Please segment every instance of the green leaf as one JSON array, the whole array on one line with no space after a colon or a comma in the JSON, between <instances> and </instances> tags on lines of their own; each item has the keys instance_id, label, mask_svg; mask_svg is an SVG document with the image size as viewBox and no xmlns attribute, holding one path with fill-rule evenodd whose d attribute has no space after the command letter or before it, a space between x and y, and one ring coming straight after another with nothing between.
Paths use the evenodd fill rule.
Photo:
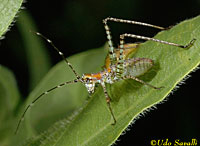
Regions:
<instances>
[{"instance_id":1,"label":"green leaf","mask_svg":"<svg viewBox=\"0 0 200 146\"><path fill-rule=\"evenodd\" d=\"M112 99L111 105L113 109L117 122L115 126L110 125L113 121L106 104L105 97L101 87L98 87L95 92L87 103L83 105L83 102L87 96L84 86L78 85L68 85L62 89L58 89L40 100L27 114L25 120L25 125L22 124L21 129L27 128L30 136L42 131L41 122L43 126L50 121L48 120L56 120L65 115L65 109L73 103L73 100L81 100L80 105L76 106L77 110L73 109L74 113L66 113L67 118L57 122L47 130L41 134L29 140L26 144L36 146L43 145L48 146L52 145L57 146L75 145L90 146L100 146L111 145L137 116L152 106L163 100L175 87L184 77L198 66L200 61L200 17L197 17L190 20L184 21L176 26L168 30L160 32L155 38L184 45L190 42L193 38L197 39L193 46L188 50L172 46L148 41L148 42L141 44L137 52L134 57L147 58L154 59L155 65L152 70L145 74L141 79L157 87L164 86L161 90L156 90L131 80L120 81L112 85L109 89L109 93ZM70 61L74 66L78 73L90 73L95 71L97 67L100 68L103 64L106 54L103 49L97 49L95 50L89 51L70 57ZM41 93L51 87L58 84L58 83L73 79L73 73L66 69L64 62L60 63L51 70L48 75L37 87L31 94L27 103L29 103Z\"/></svg>"},{"instance_id":2,"label":"green leaf","mask_svg":"<svg viewBox=\"0 0 200 146\"><path fill-rule=\"evenodd\" d=\"M5 33L12 22L16 14L20 8L23 1L24 0L0 0L0 13L1 11L0 16L0 36L1 36Z\"/></svg>"},{"instance_id":3,"label":"green leaf","mask_svg":"<svg viewBox=\"0 0 200 146\"><path fill-rule=\"evenodd\" d=\"M17 144L15 143L18 142L18 139L26 139L26 137L30 137L35 132L40 133L45 130L51 125L55 122L66 117L73 116L73 113L79 108L83 106L83 104L88 96L88 94L84 87L80 83L75 85L70 85L56 90L48 94L48 96L45 96L30 109L26 114L24 122L22 122L18 132L13 141L13 144ZM27 105L31 103L34 99L42 93L55 86L66 81L74 79L75 77L65 62L61 62L53 67L49 73L45 77L37 87L31 93L28 98ZM77 72L80 74L87 72L93 72L101 70L101 64L103 65L106 54L106 51L101 48L96 50L92 50L88 52L84 52L76 55L69 58L69 60L73 65ZM95 59L99 60L88 65L87 63L95 60ZM18 119L15 124L17 126ZM79 90L81 92L75 92ZM21 113L25 110L23 109ZM23 141L20 142L23 143Z\"/></svg>"},{"instance_id":4,"label":"green leaf","mask_svg":"<svg viewBox=\"0 0 200 146\"><path fill-rule=\"evenodd\" d=\"M10 141L9 137L14 134L13 133L12 129L14 129L14 119L15 115L14 110L15 110L19 100L19 96L20 96L18 91L16 81L11 71L4 67L0 65L0 145L6 145L10 143Z\"/></svg>"},{"instance_id":5,"label":"green leaf","mask_svg":"<svg viewBox=\"0 0 200 146\"><path fill-rule=\"evenodd\" d=\"M20 15L18 18L17 25L20 31L24 46L26 52L27 60L29 71L30 76L29 74L30 80L29 79L30 86L29 84L30 91L36 86L45 74L46 74L50 67L50 60L47 52L46 49L40 40L42 39L29 31L36 31L35 26L30 16L27 11L22 11L21 13L20 11Z\"/></svg>"}]
</instances>

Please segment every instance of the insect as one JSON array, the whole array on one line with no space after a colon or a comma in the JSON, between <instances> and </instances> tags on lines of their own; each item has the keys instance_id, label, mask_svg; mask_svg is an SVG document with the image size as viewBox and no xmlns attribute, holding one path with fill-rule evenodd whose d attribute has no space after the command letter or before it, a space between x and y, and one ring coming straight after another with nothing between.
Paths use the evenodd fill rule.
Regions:
<instances>
[{"instance_id":1,"label":"insect","mask_svg":"<svg viewBox=\"0 0 200 146\"><path fill-rule=\"evenodd\" d=\"M58 53L70 68L76 77L74 80L65 82L52 88L41 94L27 106L20 119L17 126L15 133L17 133L19 127L26 113L31 106L42 97L52 91L63 86L80 82L86 87L86 88L90 95L94 92L96 83L102 86L105 96L107 105L113 120L112 126L116 124L116 120L115 116L111 107L111 99L108 94L105 84L112 84L118 81L128 79L132 79L143 84L148 86L154 89L159 89L162 87L157 87L150 84L139 79L138 77L142 75L152 68L153 64L153 60L148 58L128 58L129 54L136 50L138 44L125 44L124 41L125 38L133 38L156 42L182 48L188 48L192 46L195 40L196 39L192 39L187 45L182 45L174 43L161 40L148 37L125 33L120 35L120 43L118 48L114 50L110 29L108 25L108 21L123 23L133 24L145 26L163 30L166 28L158 26L141 22L133 21L109 17L105 19L104 18L103 22L107 37L108 41L109 50L106 59L104 68L101 72L84 74L80 77L73 67L68 61L64 55L54 44L54 43L43 35L37 32L32 32L39 36L40 36L48 42Z\"/></svg>"}]
</instances>

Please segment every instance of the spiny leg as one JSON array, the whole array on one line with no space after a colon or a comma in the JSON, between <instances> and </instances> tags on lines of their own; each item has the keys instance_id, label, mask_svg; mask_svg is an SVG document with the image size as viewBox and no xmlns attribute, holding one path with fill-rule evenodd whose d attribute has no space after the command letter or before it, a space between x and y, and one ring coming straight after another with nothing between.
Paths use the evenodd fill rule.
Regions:
<instances>
[{"instance_id":1,"label":"spiny leg","mask_svg":"<svg viewBox=\"0 0 200 146\"><path fill-rule=\"evenodd\" d=\"M174 43L161 40L153 38L142 36L138 35L130 34L125 33L125 34L120 35L120 39L124 40L125 37L129 37L139 39L147 40L148 41L152 41L160 43L169 45L174 46L180 47L183 48L189 48L193 45L196 40L197 39L192 39L188 44L184 45L182 45Z\"/></svg>"},{"instance_id":2,"label":"spiny leg","mask_svg":"<svg viewBox=\"0 0 200 146\"><path fill-rule=\"evenodd\" d=\"M114 65L117 59L116 58L116 54L114 52L114 47L112 42L112 38L109 26L107 25L107 21L105 20L103 20L104 26L107 36L109 48L109 56L111 64L112 65ZM114 70L115 72L115 69Z\"/></svg>"},{"instance_id":3,"label":"spiny leg","mask_svg":"<svg viewBox=\"0 0 200 146\"><path fill-rule=\"evenodd\" d=\"M135 21L131 20L119 19L120 18L106 17L108 18L104 19L105 22L110 21L122 23L126 23L131 24L145 26L150 27L162 30L165 30L166 28L154 25L146 23Z\"/></svg>"},{"instance_id":4,"label":"spiny leg","mask_svg":"<svg viewBox=\"0 0 200 146\"><path fill-rule=\"evenodd\" d=\"M15 133L16 134L22 121L24 120L25 115L28 110L29 109L33 106L35 102L36 102L40 99L42 99L40 98L52 91L65 85L79 82L79 80L74 80L72 81L68 81L59 85L56 86L50 89L45 92L44 92L38 96L35 100L32 101L31 104L28 105L22 115L18 123Z\"/></svg>"},{"instance_id":5,"label":"spiny leg","mask_svg":"<svg viewBox=\"0 0 200 146\"><path fill-rule=\"evenodd\" d=\"M107 104L110 112L114 121L115 122L111 124L114 125L116 124L116 119L113 112L110 104L111 100L107 92L106 87L104 83L101 83L101 85L103 88L103 89L106 99Z\"/></svg>"},{"instance_id":6,"label":"spiny leg","mask_svg":"<svg viewBox=\"0 0 200 146\"><path fill-rule=\"evenodd\" d=\"M80 77L74 69L71 64L70 62L69 64L69 62L61 51L56 47L52 41L40 33L38 32L30 31L33 33L39 36L40 36L49 43L50 43L50 44L59 54L62 58L67 64L71 69L76 76L78 80L79 78L80 80Z\"/></svg>"},{"instance_id":7,"label":"spiny leg","mask_svg":"<svg viewBox=\"0 0 200 146\"><path fill-rule=\"evenodd\" d=\"M124 59L125 61L124 54L124 39L120 38L120 47L119 45L120 53L119 58L117 64L117 76L119 76L120 77L123 72L124 66Z\"/></svg>"},{"instance_id":8,"label":"spiny leg","mask_svg":"<svg viewBox=\"0 0 200 146\"><path fill-rule=\"evenodd\" d=\"M105 25L105 27L107 35L109 46L109 51L111 63L111 65L115 64L116 60L117 62L117 69L114 68L114 70L118 70L116 71L118 76L119 76L123 73L124 63L124 58L123 54L124 50L124 39L120 37L120 54L119 58L116 58L116 55L113 50L114 49L113 46L111 39L111 34L109 28L107 24L107 21L110 21L122 23L126 23L130 24L139 25L150 27L162 30L166 30L164 29L166 28L158 26L146 23L136 21L120 19L116 18L109 17L105 19L104 18L103 22Z\"/></svg>"},{"instance_id":9,"label":"spiny leg","mask_svg":"<svg viewBox=\"0 0 200 146\"><path fill-rule=\"evenodd\" d=\"M119 77L123 72L124 64L123 48L124 50L124 41L125 37L129 37L134 38L141 39L145 40L152 41L164 44L175 46L183 48L190 48L194 43L196 39L192 39L187 45L182 45L178 44L165 41L161 40L148 37L142 36L132 34L128 34L127 33L120 35L120 54L119 59L117 65L117 73Z\"/></svg>"},{"instance_id":10,"label":"spiny leg","mask_svg":"<svg viewBox=\"0 0 200 146\"><path fill-rule=\"evenodd\" d=\"M109 47L109 56L111 63L111 65L114 65L117 60L116 55L114 52L114 46L113 48L112 38L109 26L108 27L107 21L110 21L122 23L127 23L132 24L145 26L154 28L162 30L166 30L164 29L166 28L158 26L146 23L135 21L121 19L109 17L107 17L107 18L103 20L104 26L106 31ZM123 46L119 47L121 48L120 50L120 54L123 54L123 51L124 47ZM119 68L121 68L122 67L122 63L121 63L119 63ZM121 62L122 58L119 58L119 61ZM121 69L118 69L118 70L119 71ZM115 67L114 70L115 72Z\"/></svg>"},{"instance_id":11,"label":"spiny leg","mask_svg":"<svg viewBox=\"0 0 200 146\"><path fill-rule=\"evenodd\" d=\"M144 80L140 80L139 78L132 76L126 76L122 79L132 79L143 84L148 86L154 89L158 89L165 88L163 86L159 87L156 87L148 83L143 81Z\"/></svg>"},{"instance_id":12,"label":"spiny leg","mask_svg":"<svg viewBox=\"0 0 200 146\"><path fill-rule=\"evenodd\" d=\"M110 45L109 46L109 51L111 63L112 66L114 64L116 60L118 60L117 71L117 72L120 76L120 71L123 70L123 59L124 61L123 55L124 43L124 39L125 35L127 37L137 38L138 39L149 40L161 43L166 44L183 48L190 48L194 43L196 39L192 39L187 45L182 45L165 41L160 40L152 38L142 36L131 34L124 34L120 36L120 55L119 59L116 58L116 56L113 52L113 47L111 39L110 31L108 25L107 26L107 21L110 21L122 23L126 23L140 25L154 28L162 30L170 29L150 24L136 21L120 19L116 18L109 17L103 20L103 21L105 25L107 36Z\"/></svg>"}]
</instances>

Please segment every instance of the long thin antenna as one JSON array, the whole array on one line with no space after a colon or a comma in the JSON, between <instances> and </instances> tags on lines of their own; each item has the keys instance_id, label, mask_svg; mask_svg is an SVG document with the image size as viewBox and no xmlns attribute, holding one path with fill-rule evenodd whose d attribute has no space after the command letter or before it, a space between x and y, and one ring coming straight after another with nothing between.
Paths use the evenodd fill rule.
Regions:
<instances>
[{"instance_id":1,"label":"long thin antenna","mask_svg":"<svg viewBox=\"0 0 200 146\"><path fill-rule=\"evenodd\" d=\"M15 134L17 134L19 127L21 123L24 119L25 115L28 110L29 109L33 106L35 102L36 102L40 99L42 99L40 98L52 91L56 89L64 86L65 85L80 82L78 81L81 81L76 79L72 81L68 81L54 87L50 89L45 92L44 92L41 94L27 106L20 119L18 123L17 127L15 131Z\"/></svg>"},{"instance_id":2,"label":"long thin antenna","mask_svg":"<svg viewBox=\"0 0 200 146\"><path fill-rule=\"evenodd\" d=\"M67 64L71 69L76 76L77 79L80 79L80 77L76 71L74 69L71 64L70 62L69 64L69 62L61 51L56 47L52 41L40 33L39 32L29 31L41 37L47 41L49 44L50 42L50 44L59 54L62 58Z\"/></svg>"}]
</instances>

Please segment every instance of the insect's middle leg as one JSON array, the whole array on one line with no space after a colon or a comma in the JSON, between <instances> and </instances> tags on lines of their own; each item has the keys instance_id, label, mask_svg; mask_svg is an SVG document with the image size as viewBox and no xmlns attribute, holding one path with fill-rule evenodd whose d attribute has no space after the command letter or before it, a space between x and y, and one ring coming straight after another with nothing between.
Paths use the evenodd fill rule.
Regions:
<instances>
[{"instance_id":1,"label":"insect's middle leg","mask_svg":"<svg viewBox=\"0 0 200 146\"><path fill-rule=\"evenodd\" d=\"M110 112L114 121L115 122L111 124L114 125L116 124L116 119L113 112L110 104L111 100L107 92L106 87L104 83L103 83L100 85L104 88L103 89L106 99L107 104Z\"/></svg>"},{"instance_id":2,"label":"insect's middle leg","mask_svg":"<svg viewBox=\"0 0 200 146\"><path fill-rule=\"evenodd\" d=\"M125 76L124 79L132 79L143 84L148 86L154 89L159 89L163 88L163 86L159 87L154 86L146 82L144 82L144 81L139 79L139 78L132 76Z\"/></svg>"}]
</instances>

